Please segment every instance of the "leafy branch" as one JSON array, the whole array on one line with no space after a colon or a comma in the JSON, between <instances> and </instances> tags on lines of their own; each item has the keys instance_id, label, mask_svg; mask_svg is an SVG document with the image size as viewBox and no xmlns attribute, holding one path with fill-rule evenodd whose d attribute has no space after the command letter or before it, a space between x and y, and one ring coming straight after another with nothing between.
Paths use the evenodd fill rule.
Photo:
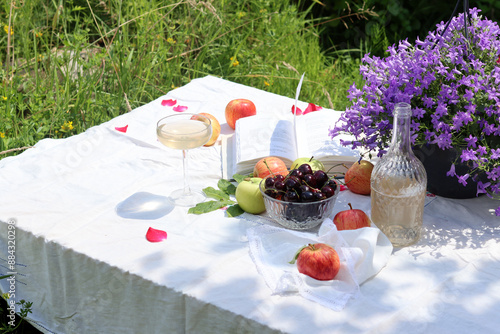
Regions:
<instances>
[{"instance_id":1,"label":"leafy branch","mask_svg":"<svg viewBox=\"0 0 500 334\"><path fill-rule=\"evenodd\" d=\"M220 179L217 184L218 189L211 187L204 188L203 191L206 196L214 200L198 203L196 206L189 209L187 213L194 214L201 214L211 212L222 208L227 207L226 214L227 212L228 217L235 217L240 215L244 212L237 203L237 202L231 199L231 196L234 196L236 191L236 186L228 180ZM235 174L233 177L239 184L246 176Z\"/></svg>"}]
</instances>

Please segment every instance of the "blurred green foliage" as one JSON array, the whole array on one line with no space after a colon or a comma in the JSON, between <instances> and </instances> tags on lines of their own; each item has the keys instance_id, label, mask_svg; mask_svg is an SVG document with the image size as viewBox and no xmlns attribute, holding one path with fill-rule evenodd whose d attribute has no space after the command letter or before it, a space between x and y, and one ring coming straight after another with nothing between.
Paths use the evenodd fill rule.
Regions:
<instances>
[{"instance_id":1,"label":"blurred green foliage","mask_svg":"<svg viewBox=\"0 0 500 334\"><path fill-rule=\"evenodd\" d=\"M424 38L430 30L434 30L437 23L448 21L456 5L456 0L437 1L419 0L356 0L338 1L296 0L301 10L308 10L311 16L321 28L320 33L320 41L323 49L333 53L339 50L349 50L369 52L379 56L383 56L387 46L394 44L400 40L408 38L408 42L412 42L418 37ZM500 0L479 0L469 3L470 8L476 7L482 10L482 14L491 20L497 21L500 8ZM364 10L372 10L372 15L360 15L356 17L348 17L340 20L335 18L341 18L350 13L358 13ZM459 7L459 12L463 12L462 2Z\"/></svg>"},{"instance_id":2,"label":"blurred green foliage","mask_svg":"<svg viewBox=\"0 0 500 334\"><path fill-rule=\"evenodd\" d=\"M310 18L308 9L301 11L289 0L216 0L210 1L188 0L26 0L0 2L0 149L0 158L17 153L45 138L65 138L76 134L147 103L171 90L186 84L195 78L211 75L285 96L293 97L301 74L306 73L301 93L301 100L340 110L348 104L346 91L359 76L359 59L348 56L336 56L326 57L319 43L319 29Z\"/></svg>"}]
</instances>

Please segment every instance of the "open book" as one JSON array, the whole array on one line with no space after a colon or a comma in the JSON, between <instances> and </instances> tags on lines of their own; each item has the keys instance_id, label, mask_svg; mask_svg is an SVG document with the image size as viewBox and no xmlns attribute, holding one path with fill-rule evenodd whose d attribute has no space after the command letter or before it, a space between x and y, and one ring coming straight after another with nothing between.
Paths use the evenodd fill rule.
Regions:
<instances>
[{"instance_id":1,"label":"open book","mask_svg":"<svg viewBox=\"0 0 500 334\"><path fill-rule=\"evenodd\" d=\"M330 170L334 172L345 173L347 169L339 164L343 163L348 167L360 158L360 153L350 148L341 145L340 139L349 140L353 138L346 135L337 136L332 140L329 134L329 129L333 128L342 112L328 109L323 109L318 111L308 113L304 115L296 116L296 123L295 127L293 113L286 119L278 118L271 115L258 115L242 118L237 121L234 135L222 137L222 149L223 179L229 179L236 173L245 175L252 172L255 165L262 157L275 156L281 158L286 164L289 169L295 159L300 158L313 157L322 162L327 170L334 166L340 165Z\"/></svg>"}]
</instances>

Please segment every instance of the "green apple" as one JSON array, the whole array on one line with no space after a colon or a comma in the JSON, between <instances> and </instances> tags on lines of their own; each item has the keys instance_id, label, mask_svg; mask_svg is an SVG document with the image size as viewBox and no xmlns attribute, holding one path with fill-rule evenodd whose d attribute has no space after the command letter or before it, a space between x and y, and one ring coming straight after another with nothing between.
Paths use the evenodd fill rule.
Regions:
<instances>
[{"instance_id":1,"label":"green apple","mask_svg":"<svg viewBox=\"0 0 500 334\"><path fill-rule=\"evenodd\" d=\"M253 214L259 214L265 211L265 206L262 194L261 193L259 187L260 182L263 178L257 178L254 177L250 178L246 178L238 184L235 192L235 196L237 201L239 205L245 212Z\"/></svg>"},{"instance_id":2,"label":"green apple","mask_svg":"<svg viewBox=\"0 0 500 334\"><path fill-rule=\"evenodd\" d=\"M299 158L294 161L292 165L291 169L295 169L301 165L306 163L310 165L313 171L321 170L325 172L325 168L322 162L312 158L314 157L309 157L307 158Z\"/></svg>"}]
</instances>

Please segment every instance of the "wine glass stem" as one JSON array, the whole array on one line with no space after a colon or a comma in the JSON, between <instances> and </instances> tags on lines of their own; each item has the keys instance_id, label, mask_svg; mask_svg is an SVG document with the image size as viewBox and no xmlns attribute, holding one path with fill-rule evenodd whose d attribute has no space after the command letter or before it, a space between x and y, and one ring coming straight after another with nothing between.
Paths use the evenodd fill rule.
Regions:
<instances>
[{"instance_id":1,"label":"wine glass stem","mask_svg":"<svg viewBox=\"0 0 500 334\"><path fill-rule=\"evenodd\" d=\"M183 155L183 165L184 185L184 194L188 194L191 192L188 180L188 154L187 150L183 149L182 151Z\"/></svg>"}]
</instances>

